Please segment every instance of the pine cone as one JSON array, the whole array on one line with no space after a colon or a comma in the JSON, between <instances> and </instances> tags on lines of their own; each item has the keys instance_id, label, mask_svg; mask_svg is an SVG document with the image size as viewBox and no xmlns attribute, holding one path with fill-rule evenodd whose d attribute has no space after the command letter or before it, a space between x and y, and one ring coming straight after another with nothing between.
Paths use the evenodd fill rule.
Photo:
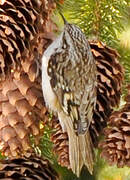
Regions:
<instances>
[{"instance_id":1,"label":"pine cone","mask_svg":"<svg viewBox=\"0 0 130 180\"><path fill-rule=\"evenodd\" d=\"M122 67L117 60L118 56L117 52L115 50L108 47L100 42L95 42L91 41L90 44L94 56L96 61L98 74L98 82L97 95L97 99L96 110L94 111L93 120L90 127L90 132L93 144L97 146L98 141L98 137L102 130L107 124L107 121L112 111L112 107L118 106L120 99L122 85L123 77L123 71ZM69 168L69 156L68 149L69 151L68 143L68 139L67 134L62 132L62 129L58 120L54 120L53 119L52 128L57 130L53 133L51 138L54 144L54 152L59 155L58 156L58 160L59 164L68 168Z\"/></svg>"},{"instance_id":2,"label":"pine cone","mask_svg":"<svg viewBox=\"0 0 130 180\"><path fill-rule=\"evenodd\" d=\"M98 137L102 130L107 124L107 120L110 115L112 111L112 108L117 106L119 105L121 92L124 75L123 69L118 60L119 55L118 54L116 50L112 49L104 44L100 42L97 42L91 41L90 44L94 56L96 61L98 74L97 75L98 82L97 93L97 100L96 109L94 113L93 120L90 127L90 131L92 139L92 141L96 146L98 141Z\"/></svg>"},{"instance_id":3,"label":"pine cone","mask_svg":"<svg viewBox=\"0 0 130 180\"><path fill-rule=\"evenodd\" d=\"M110 117L108 124L109 127L105 128L104 133L105 137L104 141L99 144L99 146L102 150L101 156L105 159L106 159L109 164L111 165L115 164L119 167L122 167L126 165L130 167L130 84L129 86L129 93L127 97L126 98L126 103L124 107L119 111L113 112L111 116Z\"/></svg>"},{"instance_id":4,"label":"pine cone","mask_svg":"<svg viewBox=\"0 0 130 180\"><path fill-rule=\"evenodd\" d=\"M6 1L1 1L0 4L0 58L1 62L0 67L0 130L0 148L4 155L9 156L16 156L30 149L31 149L30 144L29 138L30 134L38 137L40 133L39 126L39 122L45 119L46 108L45 108L42 94L41 83L40 59L44 50L51 42L53 38L52 34L49 38L49 34L50 34L48 24L52 22L49 17L55 5L54 1L34 0L10 0Z\"/></svg>"},{"instance_id":5,"label":"pine cone","mask_svg":"<svg viewBox=\"0 0 130 180\"><path fill-rule=\"evenodd\" d=\"M53 150L55 154L58 154L58 162L61 166L66 167L69 169L70 169L69 158L68 152L69 152L68 140L68 136L67 133L63 133L62 130L61 126L58 119L57 118L53 118L51 122L52 123L51 126L53 130L54 128L54 131L51 136L51 139L54 144L54 146Z\"/></svg>"},{"instance_id":6,"label":"pine cone","mask_svg":"<svg viewBox=\"0 0 130 180\"><path fill-rule=\"evenodd\" d=\"M7 160L2 161L0 167L0 179L11 180L15 179L28 180L35 180L33 179L42 180L57 180L59 179L57 174L51 166L49 162L48 161L36 156L32 155L31 157L24 157L15 159Z\"/></svg>"}]
</instances>

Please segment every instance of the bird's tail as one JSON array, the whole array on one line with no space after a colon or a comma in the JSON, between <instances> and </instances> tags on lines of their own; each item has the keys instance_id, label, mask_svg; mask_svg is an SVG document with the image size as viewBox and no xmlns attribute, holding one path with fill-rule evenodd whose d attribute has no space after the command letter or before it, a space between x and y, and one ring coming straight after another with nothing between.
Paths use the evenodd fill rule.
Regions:
<instances>
[{"instance_id":1,"label":"bird's tail","mask_svg":"<svg viewBox=\"0 0 130 180\"><path fill-rule=\"evenodd\" d=\"M76 135L75 130L74 132L73 124L70 118L67 116L62 112L60 112L59 115L58 114L60 120L62 120L62 124L64 124L65 129L67 132L69 139L69 154L70 166L74 174L76 174L79 178L81 170L84 164L88 169L89 171L92 175L93 169L93 160L94 162L93 153L93 148L89 131L85 134L83 135Z\"/></svg>"},{"instance_id":2,"label":"bird's tail","mask_svg":"<svg viewBox=\"0 0 130 180\"><path fill-rule=\"evenodd\" d=\"M88 169L91 174L93 173L93 166L94 158L93 147L89 131L85 134L84 135L80 135L78 136L79 142L80 151L81 155L80 155L82 158L83 163Z\"/></svg>"}]
</instances>

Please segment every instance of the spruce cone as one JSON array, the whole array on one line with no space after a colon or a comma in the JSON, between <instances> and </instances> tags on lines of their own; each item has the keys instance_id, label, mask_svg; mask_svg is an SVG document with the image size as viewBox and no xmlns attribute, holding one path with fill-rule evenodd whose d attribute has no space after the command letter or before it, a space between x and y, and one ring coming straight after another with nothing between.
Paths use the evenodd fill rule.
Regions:
<instances>
[{"instance_id":1,"label":"spruce cone","mask_svg":"<svg viewBox=\"0 0 130 180\"><path fill-rule=\"evenodd\" d=\"M95 42L91 41L90 44L94 56L96 61L98 73L98 80L97 99L96 110L94 111L93 120L90 127L90 132L92 139L93 144L97 147L98 137L102 130L107 124L107 120L109 117L112 111L112 107L117 106L118 106L120 99L122 85L123 77L123 71L122 67L117 60L118 56L117 52L115 50L108 47L100 42ZM62 132L62 129L58 120L53 120L52 127L52 128L57 130L53 133L51 138L54 143L54 152L59 155L58 156L58 161L60 165L64 166L69 168L69 158L68 153L69 147L67 147L68 145L68 139L67 134Z\"/></svg>"},{"instance_id":2,"label":"spruce cone","mask_svg":"<svg viewBox=\"0 0 130 180\"><path fill-rule=\"evenodd\" d=\"M62 166L69 168L70 168L69 165L70 167L69 160L69 156L68 154L69 150L68 141L68 137L67 133L63 133L62 130L61 126L58 119L54 118L53 119L51 123L52 129L54 129L54 131L51 137L52 142L54 143L54 147L53 149L54 153L58 154L58 163Z\"/></svg>"},{"instance_id":3,"label":"spruce cone","mask_svg":"<svg viewBox=\"0 0 130 180\"><path fill-rule=\"evenodd\" d=\"M48 9L55 3L48 4L48 1L25 0L21 1L22 0L15 0L13 1L10 0L6 1L2 1L0 4L0 38L0 52L1 62L0 69L1 77L6 75L6 74L10 72L11 69L15 70L19 67L21 68L22 61L34 61L34 58L38 58L39 51L40 46L38 46L38 43L40 43L41 37L46 31L46 27L50 11L52 11ZM33 74L34 69L30 69L26 69L29 71L30 70ZM34 57L30 59L30 56Z\"/></svg>"},{"instance_id":4,"label":"spruce cone","mask_svg":"<svg viewBox=\"0 0 130 180\"><path fill-rule=\"evenodd\" d=\"M0 148L4 155L9 156L16 156L32 148L30 146L29 135L31 134L38 137L40 133L39 128L39 124L40 120L45 120L45 114L46 110L43 99L41 85L40 59L44 50L52 40L53 37L49 30L53 31L52 30L51 21L49 18L50 14L55 6L55 4L53 1L35 0L6 0L0 2L0 61L1 59L0 68L0 134Z\"/></svg>"},{"instance_id":5,"label":"spruce cone","mask_svg":"<svg viewBox=\"0 0 130 180\"><path fill-rule=\"evenodd\" d=\"M126 98L126 103L124 107L119 111L113 112L112 115L111 115L108 123L109 127L105 128L104 133L105 137L104 141L99 144L99 148L100 146L102 150L101 156L105 159L106 159L109 164L111 165L115 164L119 167L122 167L126 165L130 167L130 84L129 87L129 93L127 97Z\"/></svg>"},{"instance_id":6,"label":"spruce cone","mask_svg":"<svg viewBox=\"0 0 130 180\"><path fill-rule=\"evenodd\" d=\"M39 157L33 156L29 157L24 157L15 159L7 160L2 161L0 167L0 179L7 180L17 180L15 179L22 180L35 180L33 179L40 180L57 180L59 179L57 174L51 166L49 162L48 161L43 159Z\"/></svg>"},{"instance_id":7,"label":"spruce cone","mask_svg":"<svg viewBox=\"0 0 130 180\"><path fill-rule=\"evenodd\" d=\"M118 60L119 55L118 55L117 51L108 47L102 43L101 42L97 42L92 41L90 44L92 51L96 61L98 74L97 75L98 84L97 91L97 100L96 109L94 113L93 120L90 127L90 131L92 139L92 141L96 146L97 144L98 137L102 130L107 124L107 120L110 115L112 111L112 108L119 105L121 92L123 79L124 75L123 69Z\"/></svg>"}]
</instances>

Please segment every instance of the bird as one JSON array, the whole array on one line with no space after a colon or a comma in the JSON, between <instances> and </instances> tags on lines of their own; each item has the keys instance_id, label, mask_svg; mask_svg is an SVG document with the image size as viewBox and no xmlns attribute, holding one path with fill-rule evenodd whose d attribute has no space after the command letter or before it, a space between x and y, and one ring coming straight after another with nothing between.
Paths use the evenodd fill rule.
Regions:
<instances>
[{"instance_id":1,"label":"bird","mask_svg":"<svg viewBox=\"0 0 130 180\"><path fill-rule=\"evenodd\" d=\"M61 13L60 13L64 22L64 28L61 33L52 43L45 51L42 57L42 88L44 100L46 105L50 111L57 115L62 128L63 132L67 132L68 137L69 141L69 155L70 167L74 174L75 174L79 177L84 164L92 175L93 171L94 157L93 146L90 135L89 130L96 104L97 90L97 74L96 63L91 51L89 43L85 35L82 31L78 26L74 24L70 24Z\"/></svg>"}]
</instances>

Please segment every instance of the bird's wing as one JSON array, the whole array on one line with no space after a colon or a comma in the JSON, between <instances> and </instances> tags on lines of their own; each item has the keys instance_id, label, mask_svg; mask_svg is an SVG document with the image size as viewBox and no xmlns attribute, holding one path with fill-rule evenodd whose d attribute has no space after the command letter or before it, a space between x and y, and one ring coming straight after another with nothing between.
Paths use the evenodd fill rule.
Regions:
<instances>
[{"instance_id":1,"label":"bird's wing","mask_svg":"<svg viewBox=\"0 0 130 180\"><path fill-rule=\"evenodd\" d=\"M70 63L72 61L64 61L64 57L67 58L66 50L61 53L56 53L51 56L49 63L48 69L48 73L51 78L50 82L53 89L58 98L60 103L63 110L67 115L71 117L75 131L79 134L83 134L88 129L90 122L92 119L93 109L95 105L96 99L96 91L95 87L96 79L96 70L94 66L89 66L85 63L81 63L76 66Z\"/></svg>"}]
</instances>

